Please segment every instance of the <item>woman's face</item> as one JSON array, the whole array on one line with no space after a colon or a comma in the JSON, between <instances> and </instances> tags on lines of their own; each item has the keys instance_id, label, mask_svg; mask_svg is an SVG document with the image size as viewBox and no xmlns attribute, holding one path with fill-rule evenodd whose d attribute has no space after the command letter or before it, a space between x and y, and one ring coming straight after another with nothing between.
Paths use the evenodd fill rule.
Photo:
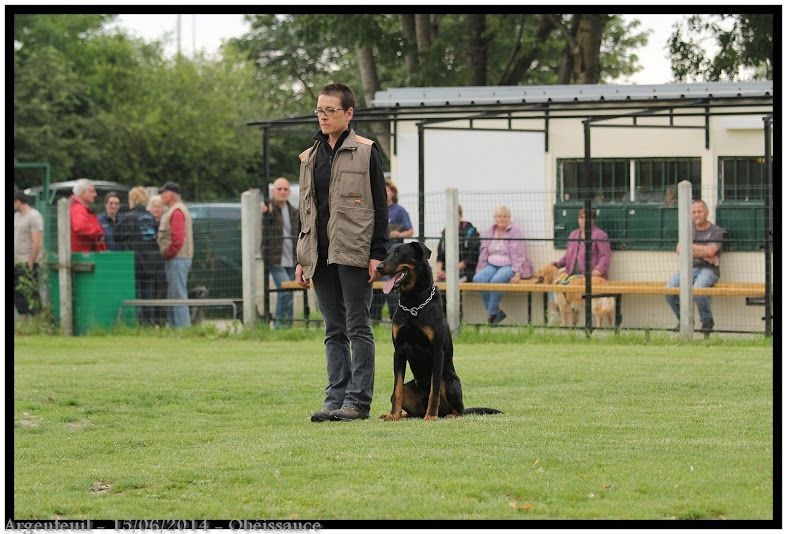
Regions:
<instances>
[{"instance_id":1,"label":"woman's face","mask_svg":"<svg viewBox=\"0 0 787 534\"><path fill-rule=\"evenodd\" d=\"M510 222L510 214L503 212L495 212L494 217L495 225L501 229L505 229Z\"/></svg>"},{"instance_id":2,"label":"woman's face","mask_svg":"<svg viewBox=\"0 0 787 534\"><path fill-rule=\"evenodd\" d=\"M163 203L159 202L154 202L151 204L150 211L154 217L156 221L159 221L164 211Z\"/></svg>"}]
</instances>

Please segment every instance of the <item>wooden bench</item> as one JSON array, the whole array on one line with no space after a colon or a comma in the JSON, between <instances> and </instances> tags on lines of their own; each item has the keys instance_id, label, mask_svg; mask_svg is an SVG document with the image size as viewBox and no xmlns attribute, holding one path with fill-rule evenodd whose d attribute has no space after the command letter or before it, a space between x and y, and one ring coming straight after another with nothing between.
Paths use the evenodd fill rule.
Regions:
<instances>
[{"instance_id":1,"label":"wooden bench","mask_svg":"<svg viewBox=\"0 0 787 534\"><path fill-rule=\"evenodd\" d=\"M120 321L123 309L128 306L143 307L160 306L158 307L169 306L187 306L192 307L225 306L232 307L233 319L237 319L237 307L236 302L243 299L235 299L217 298L215 299L132 299L124 300L118 309L116 318L116 322Z\"/></svg>"},{"instance_id":2,"label":"wooden bench","mask_svg":"<svg viewBox=\"0 0 787 534\"><path fill-rule=\"evenodd\" d=\"M658 296L679 295L680 289L666 287L666 281L610 281L604 284L597 284L592 287L592 294L596 297L609 296L615 298L616 310L615 326L617 330L622 323L622 295ZM525 293L528 297L528 323L532 321L532 294L556 292L585 294L585 284L564 285L556 284L537 284L531 279L526 279L516 283L486 283L464 282L459 283L460 293L467 292L497 291L507 293ZM693 290L695 296L745 297L748 305L764 305L765 283L737 282L720 282L709 288L697 288ZM294 281L285 281L282 285L282 290L305 290ZM308 300L304 293L304 320L308 323L309 317ZM378 281L373 283L373 289L382 289L385 283ZM446 286L445 282L436 282L438 290L444 291ZM544 317L545 323L547 318L547 307L545 298L544 303Z\"/></svg>"}]
</instances>

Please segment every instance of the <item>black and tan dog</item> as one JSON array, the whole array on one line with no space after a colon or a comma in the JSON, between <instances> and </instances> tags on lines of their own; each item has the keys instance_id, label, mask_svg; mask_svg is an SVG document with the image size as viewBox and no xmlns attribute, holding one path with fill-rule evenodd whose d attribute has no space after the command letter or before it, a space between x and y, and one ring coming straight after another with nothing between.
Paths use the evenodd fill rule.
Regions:
<instances>
[{"instance_id":1,"label":"black and tan dog","mask_svg":"<svg viewBox=\"0 0 787 534\"><path fill-rule=\"evenodd\" d=\"M399 305L393 317L392 334L394 349L394 389L391 399L392 405L391 412L381 417L386 420L397 420L403 417L421 417L427 420L434 420L438 417L502 413L498 410L489 408L464 408L461 383L453 364L453 349L451 333L444 313L440 295L433 283L432 273L428 262L431 252L422 242L413 242L395 246L377 269L381 274L390 276L383 290L386 294L397 288L400 294ZM404 384L406 369L408 362L414 379Z\"/></svg>"}]
</instances>

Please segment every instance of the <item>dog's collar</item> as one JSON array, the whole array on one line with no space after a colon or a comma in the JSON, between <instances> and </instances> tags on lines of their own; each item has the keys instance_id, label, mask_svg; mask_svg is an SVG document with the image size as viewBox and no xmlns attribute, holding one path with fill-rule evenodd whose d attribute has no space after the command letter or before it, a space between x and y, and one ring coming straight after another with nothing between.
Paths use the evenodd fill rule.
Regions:
<instances>
[{"instance_id":1,"label":"dog's collar","mask_svg":"<svg viewBox=\"0 0 787 534\"><path fill-rule=\"evenodd\" d=\"M431 301L435 294L437 286L433 285L429 296L423 303L416 307L409 308L403 305L400 298L398 304L399 308L409 313L413 316L416 317L421 309L423 308Z\"/></svg>"}]
</instances>

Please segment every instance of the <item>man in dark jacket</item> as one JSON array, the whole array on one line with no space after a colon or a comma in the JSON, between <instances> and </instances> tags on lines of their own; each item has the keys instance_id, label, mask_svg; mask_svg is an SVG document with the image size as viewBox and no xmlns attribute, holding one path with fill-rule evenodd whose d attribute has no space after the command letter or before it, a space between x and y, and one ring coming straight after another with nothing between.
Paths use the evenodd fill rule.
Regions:
<instances>
[{"instance_id":1,"label":"man in dark jacket","mask_svg":"<svg viewBox=\"0 0 787 534\"><path fill-rule=\"evenodd\" d=\"M462 206L458 206L458 233L459 255L459 275L460 281L471 281L474 275L479 254L480 244L480 236L478 231L469 221L463 220ZM441 236L438 246L436 269L437 277L438 281L445 281L445 230L443 230Z\"/></svg>"},{"instance_id":2,"label":"man in dark jacket","mask_svg":"<svg viewBox=\"0 0 787 534\"><path fill-rule=\"evenodd\" d=\"M136 295L138 299L153 299L157 297L160 283L163 281L164 263L159 251L156 237L156 230L157 224L153 216L146 208L148 200L148 195L144 187L136 186L129 193L129 204L130 210L120 218L114 230L114 236L119 249L135 251ZM152 307L140 307L138 315L140 324L154 324L157 310Z\"/></svg>"},{"instance_id":3,"label":"man in dark jacket","mask_svg":"<svg viewBox=\"0 0 787 534\"><path fill-rule=\"evenodd\" d=\"M289 202L290 190L290 183L285 177L279 177L274 181L272 200L268 203L261 203L261 210L263 217L262 257L267 270L271 275L278 291L274 327L279 328L291 327L293 317L293 301L292 292L288 290L281 291L282 282L294 279L295 263L295 246L300 228L300 221L298 209Z\"/></svg>"}]
</instances>

